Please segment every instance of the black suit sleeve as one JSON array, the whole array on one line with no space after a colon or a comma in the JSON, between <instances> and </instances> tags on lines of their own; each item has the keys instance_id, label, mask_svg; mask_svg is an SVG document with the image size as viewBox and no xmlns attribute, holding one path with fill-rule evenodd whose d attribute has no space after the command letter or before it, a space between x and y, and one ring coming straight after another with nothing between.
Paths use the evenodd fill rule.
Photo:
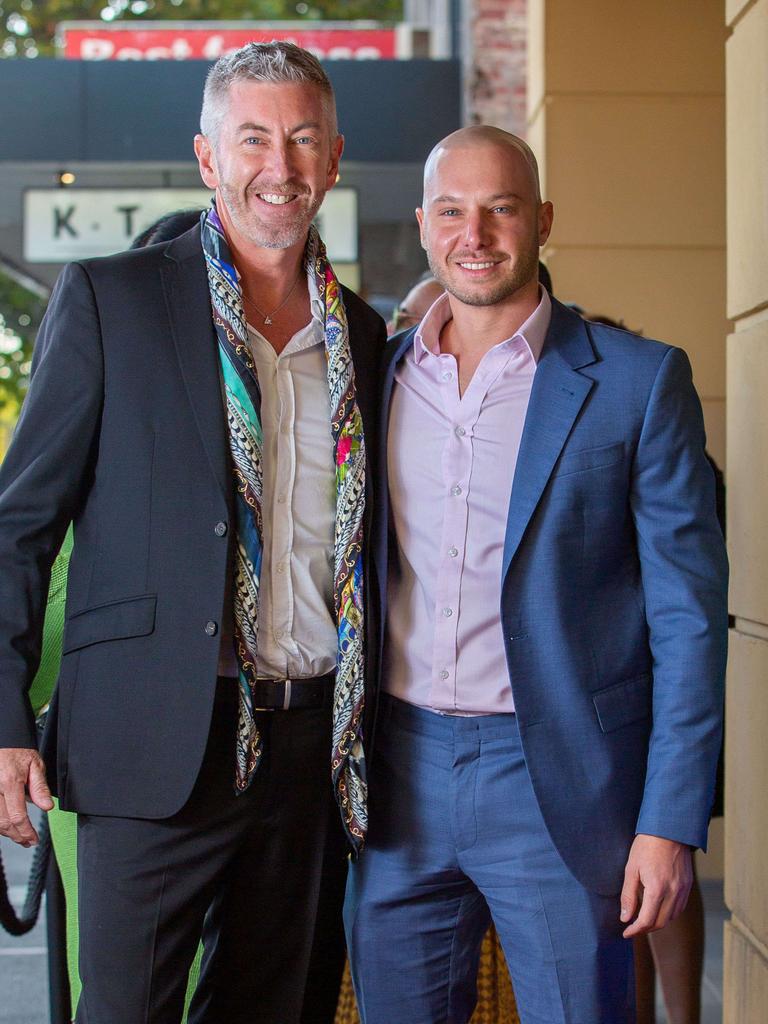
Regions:
<instances>
[{"instance_id":1,"label":"black suit sleeve","mask_svg":"<svg viewBox=\"0 0 768 1024\"><path fill-rule=\"evenodd\" d=\"M39 663L43 622L52 562L89 486L98 438L103 398L103 359L98 314L90 281L83 267L73 264L64 269L55 288L37 340L30 388L10 447L0 471L0 747L35 747L34 724L27 694Z\"/></svg>"}]
</instances>

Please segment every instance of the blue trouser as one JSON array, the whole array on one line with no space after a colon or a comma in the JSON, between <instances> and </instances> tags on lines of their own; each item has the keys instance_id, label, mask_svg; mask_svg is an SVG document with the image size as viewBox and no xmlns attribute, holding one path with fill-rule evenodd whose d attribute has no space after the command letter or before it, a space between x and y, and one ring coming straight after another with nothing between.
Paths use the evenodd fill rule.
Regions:
<instances>
[{"instance_id":1,"label":"blue trouser","mask_svg":"<svg viewBox=\"0 0 768 1024\"><path fill-rule=\"evenodd\" d=\"M350 872L344 921L356 992L363 1024L466 1024L476 1003L476 970L483 933L492 917L505 952L523 1024L631 1024L635 1018L631 943L623 939L618 895L605 898L586 890L568 871L548 835L526 769L514 714L473 717L441 716L384 695L379 715L376 754L370 781L370 832L366 849ZM589 843L589 827L585 822L583 842Z\"/></svg>"}]
</instances>

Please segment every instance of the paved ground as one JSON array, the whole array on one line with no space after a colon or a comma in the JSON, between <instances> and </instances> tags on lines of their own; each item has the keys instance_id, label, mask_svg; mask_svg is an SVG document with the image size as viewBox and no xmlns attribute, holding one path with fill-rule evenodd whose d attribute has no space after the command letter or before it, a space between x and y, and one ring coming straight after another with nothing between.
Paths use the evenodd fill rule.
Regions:
<instances>
[{"instance_id":1,"label":"paved ground","mask_svg":"<svg viewBox=\"0 0 768 1024\"><path fill-rule=\"evenodd\" d=\"M43 907L38 923L32 931L23 937L12 937L0 927L0 1023L5 1024L49 1024L46 933ZM32 851L25 850L0 837L0 849L12 900L18 910L23 903Z\"/></svg>"},{"instance_id":2,"label":"paved ground","mask_svg":"<svg viewBox=\"0 0 768 1024\"><path fill-rule=\"evenodd\" d=\"M49 1023L46 934L43 920L27 936L14 939L0 928L0 1024L45 1024ZM701 1024L722 1024L722 983L723 923L728 915L722 899L722 884L705 880L702 884L706 913L706 956L703 986L703 1008ZM0 847L13 901L18 906L23 902L31 854L0 837ZM660 1003L657 1024L667 1023Z\"/></svg>"},{"instance_id":3,"label":"paved ground","mask_svg":"<svg viewBox=\"0 0 768 1024\"><path fill-rule=\"evenodd\" d=\"M723 1011L723 925L730 915L723 902L723 887L720 881L702 880L701 885L705 909L705 927L706 931L704 975L702 985L702 1007L701 1024L721 1024ZM666 1018L662 1010L658 1015L657 1024L665 1024Z\"/></svg>"}]
</instances>

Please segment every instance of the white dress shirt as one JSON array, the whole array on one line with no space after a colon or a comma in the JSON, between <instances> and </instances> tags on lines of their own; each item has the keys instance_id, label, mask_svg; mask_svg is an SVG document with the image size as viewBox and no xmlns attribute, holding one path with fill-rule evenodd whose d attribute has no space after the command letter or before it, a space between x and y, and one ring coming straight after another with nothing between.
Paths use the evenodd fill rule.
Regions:
<instances>
[{"instance_id":1,"label":"white dress shirt","mask_svg":"<svg viewBox=\"0 0 768 1024\"><path fill-rule=\"evenodd\" d=\"M297 332L279 355L253 324L248 325L249 338L261 391L261 421L263 436L263 551L260 581L257 640L257 675L263 678L301 678L325 674L335 669L337 641L333 597L334 538L336 509L334 452L330 421L331 416L324 337L324 307L312 274L308 274L312 315L308 324ZM231 642L224 641L219 670L221 675L237 675L237 664Z\"/></svg>"}]
</instances>

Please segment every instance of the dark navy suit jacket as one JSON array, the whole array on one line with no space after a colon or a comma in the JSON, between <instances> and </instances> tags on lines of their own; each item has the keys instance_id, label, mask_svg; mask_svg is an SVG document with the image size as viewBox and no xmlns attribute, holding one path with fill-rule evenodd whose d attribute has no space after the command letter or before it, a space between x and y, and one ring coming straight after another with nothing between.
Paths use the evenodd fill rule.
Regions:
<instances>
[{"instance_id":1,"label":"dark navy suit jacket","mask_svg":"<svg viewBox=\"0 0 768 1024\"><path fill-rule=\"evenodd\" d=\"M50 779L63 807L86 813L143 817L169 817L185 803L197 776L209 732L225 604L231 597L230 570L232 475L205 265L197 227L169 243L67 266L57 284L36 345L33 378L13 442L0 471L0 746L35 746L35 732L26 692L37 668L50 567L70 520L74 520L75 542L70 568L61 672L43 746ZM369 453L375 455L380 414L380 361L385 339L384 322L356 296L344 289L358 397ZM376 616L368 614L369 651L378 648ZM372 516L374 466L368 466L367 516ZM374 611L376 588L369 577L369 613Z\"/></svg>"},{"instance_id":2,"label":"dark navy suit jacket","mask_svg":"<svg viewBox=\"0 0 768 1024\"><path fill-rule=\"evenodd\" d=\"M629 846L635 833L646 833L705 848L720 740L727 637L727 561L716 513L713 474L705 456L703 420L684 351L584 320L555 300L549 330L534 378L509 504L499 598L507 664L527 766L547 828L567 866L588 888L608 894L620 890ZM375 555L384 609L387 562L394 549L388 541L388 514L381 485L375 529ZM413 330L390 341L385 358L383 444L395 368L413 341Z\"/></svg>"}]
</instances>

